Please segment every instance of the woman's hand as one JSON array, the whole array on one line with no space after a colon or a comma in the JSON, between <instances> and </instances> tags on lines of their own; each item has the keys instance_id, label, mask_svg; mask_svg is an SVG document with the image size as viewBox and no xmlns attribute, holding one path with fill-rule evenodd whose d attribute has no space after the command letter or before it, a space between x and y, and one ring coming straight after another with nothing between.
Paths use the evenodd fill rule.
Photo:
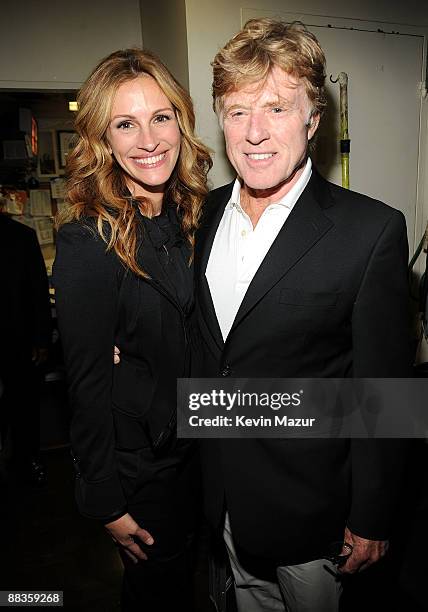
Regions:
<instances>
[{"instance_id":1,"label":"woman's hand","mask_svg":"<svg viewBox=\"0 0 428 612\"><path fill-rule=\"evenodd\" d=\"M120 362L120 349L116 346L114 346L113 360L115 365L119 364Z\"/></svg>"},{"instance_id":2,"label":"woman's hand","mask_svg":"<svg viewBox=\"0 0 428 612\"><path fill-rule=\"evenodd\" d=\"M138 543L139 539L147 545L153 544L154 540L150 533L140 527L134 520L129 513L105 525L115 543L123 548L124 551L131 559L135 564L140 560L147 560L147 556L141 549Z\"/></svg>"}]
</instances>

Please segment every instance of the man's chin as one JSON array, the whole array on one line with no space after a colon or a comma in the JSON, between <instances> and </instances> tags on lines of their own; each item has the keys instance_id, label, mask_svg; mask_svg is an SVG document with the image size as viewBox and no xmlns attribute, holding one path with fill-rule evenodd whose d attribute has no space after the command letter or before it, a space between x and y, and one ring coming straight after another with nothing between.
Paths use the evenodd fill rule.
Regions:
<instances>
[{"instance_id":1,"label":"man's chin","mask_svg":"<svg viewBox=\"0 0 428 612\"><path fill-rule=\"evenodd\" d=\"M306 162L303 162L299 165L288 176L285 172L279 176L273 176L266 172L264 173L242 173L241 182L249 192L258 197L272 197L278 192L285 195L297 181L303 170L303 164Z\"/></svg>"},{"instance_id":2,"label":"man's chin","mask_svg":"<svg viewBox=\"0 0 428 612\"><path fill-rule=\"evenodd\" d=\"M269 177L263 176L245 176L241 178L242 183L250 190L259 191L274 190L282 184L282 182L274 179L269 180Z\"/></svg>"},{"instance_id":3,"label":"man's chin","mask_svg":"<svg viewBox=\"0 0 428 612\"><path fill-rule=\"evenodd\" d=\"M243 183L247 191L255 196L262 197L268 197L273 195L279 191L281 191L284 185L284 181L278 182L274 181L258 180L251 180L247 182L244 178Z\"/></svg>"}]
</instances>

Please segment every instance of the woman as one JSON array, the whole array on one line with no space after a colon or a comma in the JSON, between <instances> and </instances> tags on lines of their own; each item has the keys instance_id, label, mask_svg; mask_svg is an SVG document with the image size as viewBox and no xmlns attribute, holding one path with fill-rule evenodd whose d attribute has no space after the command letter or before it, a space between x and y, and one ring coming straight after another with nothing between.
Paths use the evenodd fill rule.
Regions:
<instances>
[{"instance_id":1,"label":"woman","mask_svg":"<svg viewBox=\"0 0 428 612\"><path fill-rule=\"evenodd\" d=\"M76 125L79 141L68 159L68 199L71 205L58 220L57 257L53 268L59 328L64 349L72 410L71 443L77 475L76 495L79 508L84 515L102 521L119 547L125 567L122 600L123 610L190 610L188 583L188 554L197 506L197 464L193 444L175 437L176 379L188 375L190 319L192 311L192 288L191 261L193 237L207 190L206 175L212 163L207 150L194 136L194 114L190 97L155 56L138 48L113 53L97 66L79 92ZM121 347L121 364L113 366L113 345Z\"/></svg>"}]
</instances>

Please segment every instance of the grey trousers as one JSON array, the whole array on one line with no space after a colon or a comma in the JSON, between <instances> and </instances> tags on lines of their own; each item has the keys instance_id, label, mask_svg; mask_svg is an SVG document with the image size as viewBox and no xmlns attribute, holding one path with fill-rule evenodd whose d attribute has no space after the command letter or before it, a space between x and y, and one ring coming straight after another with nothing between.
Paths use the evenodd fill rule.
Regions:
<instances>
[{"instance_id":1,"label":"grey trousers","mask_svg":"<svg viewBox=\"0 0 428 612\"><path fill-rule=\"evenodd\" d=\"M336 571L334 565L329 561L322 559L299 565L278 567L276 571L277 581L273 582L258 578L250 574L240 565L233 542L228 514L226 514L225 526L223 534L234 578L238 612L338 612L342 588L340 579L336 578Z\"/></svg>"}]
</instances>

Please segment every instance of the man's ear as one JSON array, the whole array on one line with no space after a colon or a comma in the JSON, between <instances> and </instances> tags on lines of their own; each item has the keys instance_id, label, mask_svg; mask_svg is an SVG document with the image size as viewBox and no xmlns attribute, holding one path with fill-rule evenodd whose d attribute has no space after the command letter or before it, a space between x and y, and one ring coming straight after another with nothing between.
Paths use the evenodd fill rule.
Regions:
<instances>
[{"instance_id":1,"label":"man's ear","mask_svg":"<svg viewBox=\"0 0 428 612\"><path fill-rule=\"evenodd\" d=\"M307 124L308 130L308 142L312 139L316 132L318 128L320 120L320 116L319 113L315 113L311 114L310 118Z\"/></svg>"}]
</instances>

